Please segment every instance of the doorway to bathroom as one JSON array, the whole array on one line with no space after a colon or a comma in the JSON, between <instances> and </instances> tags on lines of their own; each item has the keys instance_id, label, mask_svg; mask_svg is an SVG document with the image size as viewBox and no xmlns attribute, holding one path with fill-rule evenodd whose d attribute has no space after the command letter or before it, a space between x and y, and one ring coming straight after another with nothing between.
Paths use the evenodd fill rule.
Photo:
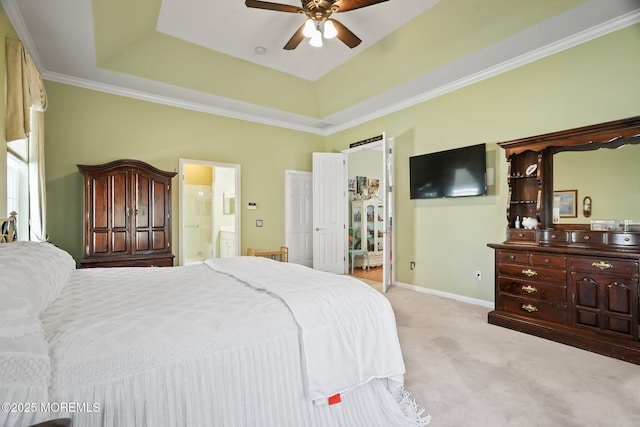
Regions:
<instances>
[{"instance_id":1,"label":"doorway to bathroom","mask_svg":"<svg viewBox=\"0 0 640 427\"><path fill-rule=\"evenodd\" d=\"M193 264L209 258L219 258L240 255L240 165L196 160L180 159L180 234L179 265Z\"/></svg>"}]
</instances>

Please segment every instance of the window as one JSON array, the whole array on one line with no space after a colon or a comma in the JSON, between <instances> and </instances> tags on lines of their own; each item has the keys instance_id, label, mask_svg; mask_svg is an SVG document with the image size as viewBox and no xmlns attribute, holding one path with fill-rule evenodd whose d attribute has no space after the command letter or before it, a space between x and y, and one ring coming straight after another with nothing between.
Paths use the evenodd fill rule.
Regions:
<instances>
[{"instance_id":1,"label":"window","mask_svg":"<svg viewBox=\"0 0 640 427\"><path fill-rule=\"evenodd\" d=\"M28 140L23 139L8 143L7 160L7 215L13 211L17 211L18 240L29 240L29 194L28 171Z\"/></svg>"}]
</instances>

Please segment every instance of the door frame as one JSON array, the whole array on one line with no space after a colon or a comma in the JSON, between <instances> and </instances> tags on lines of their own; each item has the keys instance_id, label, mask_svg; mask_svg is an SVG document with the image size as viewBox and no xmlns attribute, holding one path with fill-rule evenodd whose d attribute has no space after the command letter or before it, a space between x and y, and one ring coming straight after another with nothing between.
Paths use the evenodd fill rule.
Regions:
<instances>
[{"instance_id":1,"label":"door frame","mask_svg":"<svg viewBox=\"0 0 640 427\"><path fill-rule=\"evenodd\" d=\"M391 227L388 223L389 212L395 213L395 206L394 171L395 154L394 145L394 138L386 138L384 131L381 140L340 151L348 156L349 154L372 149L382 149L383 153L382 160L382 173L384 193L385 200L384 201L385 220L384 224L385 232L385 245L383 249L383 275L382 289L385 294L389 287L396 282L395 273L395 260L388 254L395 254L396 239L395 226L396 221L391 220ZM388 240L391 240L391 245L387 245ZM388 155L384 154L387 149ZM389 239L389 232L391 232L391 236Z\"/></svg>"},{"instance_id":2,"label":"door frame","mask_svg":"<svg viewBox=\"0 0 640 427\"><path fill-rule=\"evenodd\" d=\"M203 166L209 166L213 168L217 167L232 168L236 170L235 183L235 245L237 254L241 254L241 175L241 166L238 164L225 163L190 159L179 158L179 178L180 182L179 201L179 248L178 265L184 265L184 257L185 253L184 242L184 234L183 230L184 226L183 220L184 216L183 198L185 193L184 188L184 168L187 164ZM214 236L212 234L212 239L214 246L214 254L216 253ZM215 215L213 220L215 221Z\"/></svg>"}]
</instances>

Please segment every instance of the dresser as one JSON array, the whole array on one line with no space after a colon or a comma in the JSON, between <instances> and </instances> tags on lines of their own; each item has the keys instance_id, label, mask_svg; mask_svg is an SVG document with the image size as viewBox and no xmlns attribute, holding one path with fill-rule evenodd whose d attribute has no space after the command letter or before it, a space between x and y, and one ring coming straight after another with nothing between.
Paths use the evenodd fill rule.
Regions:
<instances>
[{"instance_id":1,"label":"dresser","mask_svg":"<svg viewBox=\"0 0 640 427\"><path fill-rule=\"evenodd\" d=\"M81 267L173 267L174 256L171 250L171 181L176 173L163 171L139 160L124 159L97 165L77 165L84 178L84 203L83 228L84 256L81 262Z\"/></svg>"},{"instance_id":2,"label":"dresser","mask_svg":"<svg viewBox=\"0 0 640 427\"><path fill-rule=\"evenodd\" d=\"M640 225L637 221L626 223L612 221L612 227L601 229L597 220L591 221L592 203L600 203L600 211L615 212L622 218L640 215L635 208L630 211L624 210L625 203L602 195L591 197L597 190L582 183L576 184L585 199L584 206L575 201L564 221L560 221L554 208L554 155L563 152L584 152L630 145L640 149L640 116L626 119L499 143L505 150L509 165L508 180L509 198L507 210L505 242L488 244L495 254L495 309L488 314L489 323L545 338L640 365L640 295ZM621 181L612 183L609 193L629 197L638 197L640 190L624 190ZM520 221L523 217L536 218L537 227L523 229ZM630 163L636 168L640 155L635 150ZM597 181L602 170L590 169L590 175ZM576 161L571 167L580 167L581 161ZM618 162L613 167L622 167L624 162Z\"/></svg>"}]
</instances>

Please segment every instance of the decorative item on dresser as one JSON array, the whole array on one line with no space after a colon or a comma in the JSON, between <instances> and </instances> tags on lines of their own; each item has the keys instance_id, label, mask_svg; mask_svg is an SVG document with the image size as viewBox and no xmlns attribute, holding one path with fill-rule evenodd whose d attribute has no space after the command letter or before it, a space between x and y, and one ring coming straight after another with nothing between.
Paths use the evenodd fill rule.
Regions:
<instances>
[{"instance_id":1,"label":"decorative item on dresser","mask_svg":"<svg viewBox=\"0 0 640 427\"><path fill-rule=\"evenodd\" d=\"M149 266L164 267L173 266L174 256L171 251L171 180L177 173L162 171L146 163L136 160L124 159L98 165L78 165L78 169L84 174L84 257L81 263L81 267L121 267L126 266L145 267Z\"/></svg>"},{"instance_id":2,"label":"decorative item on dresser","mask_svg":"<svg viewBox=\"0 0 640 427\"><path fill-rule=\"evenodd\" d=\"M640 116L600 124L500 143L505 150L509 167L508 179L509 189L506 241L500 244L489 244L495 251L495 309L488 314L489 323L506 327L630 362L640 364L640 299L639 292L640 270L640 226L636 211L623 210L620 200L602 200L600 205L608 204L614 207L621 220L593 220L589 223L560 223L558 212L554 212L554 155L563 152L577 152L629 146L640 150ZM604 183L603 188L615 188L610 197L640 198L637 179L629 179L635 187L626 191L618 191L621 182ZM526 216L539 220L536 228L523 230L515 227L521 218ZM595 169L590 171L597 182L607 179ZM573 191L572 207L575 211L575 192ZM585 218L592 214L590 207ZM537 168L529 167L537 161ZM637 158L630 163L637 165Z\"/></svg>"}]
</instances>

